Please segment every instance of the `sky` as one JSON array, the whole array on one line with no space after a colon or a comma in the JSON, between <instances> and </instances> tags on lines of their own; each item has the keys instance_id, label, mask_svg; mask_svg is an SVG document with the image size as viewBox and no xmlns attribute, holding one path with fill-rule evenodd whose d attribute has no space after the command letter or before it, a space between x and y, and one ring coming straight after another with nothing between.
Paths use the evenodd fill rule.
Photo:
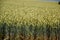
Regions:
<instances>
[{"instance_id":1,"label":"sky","mask_svg":"<svg viewBox=\"0 0 60 40\"><path fill-rule=\"evenodd\" d=\"M60 0L38 0L41 1L47 1L52 2L56 2L60 1Z\"/></svg>"}]
</instances>

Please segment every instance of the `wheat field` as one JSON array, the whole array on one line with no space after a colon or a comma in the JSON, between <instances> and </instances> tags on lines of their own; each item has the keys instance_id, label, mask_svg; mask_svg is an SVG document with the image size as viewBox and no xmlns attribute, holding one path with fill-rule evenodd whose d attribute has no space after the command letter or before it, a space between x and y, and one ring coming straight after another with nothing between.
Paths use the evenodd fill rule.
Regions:
<instances>
[{"instance_id":1,"label":"wheat field","mask_svg":"<svg viewBox=\"0 0 60 40\"><path fill-rule=\"evenodd\" d=\"M29 1L25 0L27 1L23 0L1 0L0 3L0 40L60 40L60 4L59 6L58 2L43 2L33 1Z\"/></svg>"}]
</instances>

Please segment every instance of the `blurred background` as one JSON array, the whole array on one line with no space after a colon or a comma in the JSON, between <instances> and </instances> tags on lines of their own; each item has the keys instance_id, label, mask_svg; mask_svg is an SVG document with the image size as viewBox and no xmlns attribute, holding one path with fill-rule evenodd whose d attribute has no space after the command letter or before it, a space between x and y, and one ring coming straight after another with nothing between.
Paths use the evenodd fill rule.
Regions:
<instances>
[{"instance_id":1,"label":"blurred background","mask_svg":"<svg viewBox=\"0 0 60 40\"><path fill-rule=\"evenodd\" d=\"M50 2L59 2L60 0L39 0L39 1Z\"/></svg>"}]
</instances>

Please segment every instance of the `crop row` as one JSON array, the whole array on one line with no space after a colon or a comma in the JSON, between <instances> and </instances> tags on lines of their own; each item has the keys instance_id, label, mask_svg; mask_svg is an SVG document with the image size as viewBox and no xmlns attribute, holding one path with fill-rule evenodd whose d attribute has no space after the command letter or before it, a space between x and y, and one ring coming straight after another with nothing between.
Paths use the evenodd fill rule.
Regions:
<instances>
[{"instance_id":1,"label":"crop row","mask_svg":"<svg viewBox=\"0 0 60 40\"><path fill-rule=\"evenodd\" d=\"M22 24L24 21L24 25L25 24L31 25L29 24L36 25L34 24L41 25L39 24L43 25L41 24L47 24L51 25L55 24L59 25L60 21L60 10L59 12L60 8L60 7L34 7L36 6L28 7L29 6L25 7L27 6L22 6L22 7L18 5L14 5L10 4L12 5L8 4L10 5L6 4L5 5L3 4L1 5L0 6L1 7L0 14L0 23L4 22L3 21L7 23L8 25L16 22L17 24L18 22L18 25Z\"/></svg>"},{"instance_id":2,"label":"crop row","mask_svg":"<svg viewBox=\"0 0 60 40\"><path fill-rule=\"evenodd\" d=\"M0 7L1 11L0 9L0 40L29 40L29 39L32 40L46 40L44 39L49 40L49 39L52 40L60 40L60 36L59 38L60 34L60 7L37 7L33 6L29 7L30 6L23 6L8 4L10 5L6 4L4 4L4 3L0 5L1 9ZM38 38L37 39L37 37L38 37ZM25 39L25 38L26 38L27 39Z\"/></svg>"},{"instance_id":3,"label":"crop row","mask_svg":"<svg viewBox=\"0 0 60 40\"><path fill-rule=\"evenodd\" d=\"M27 37L27 39L26 40L30 39L28 37L31 37L32 35L33 39L32 40L36 40L37 37L39 37L37 40L39 39L39 40L41 40L41 39L39 39L41 37L43 36L42 40L44 37L47 37L46 39L48 38L48 39L50 38L53 37L52 40L54 39L54 37L56 37L55 40L57 40L57 39L60 40L59 38L60 38L59 34L60 35L60 27L58 27L58 24L56 28L53 28L50 25L47 24L47 25L41 25L38 27L37 25L34 26L33 25L31 25L27 27L27 26L24 25L21 25L21 26L16 26L16 24L10 24L10 26L7 25L6 23L4 23L0 25L0 40L16 40L17 38L18 40L25 40L24 38L26 38ZM20 39L19 37L21 37ZM22 37L24 37L23 39ZM23 36L21 37L21 36ZM7 38L7 39L6 39Z\"/></svg>"}]
</instances>

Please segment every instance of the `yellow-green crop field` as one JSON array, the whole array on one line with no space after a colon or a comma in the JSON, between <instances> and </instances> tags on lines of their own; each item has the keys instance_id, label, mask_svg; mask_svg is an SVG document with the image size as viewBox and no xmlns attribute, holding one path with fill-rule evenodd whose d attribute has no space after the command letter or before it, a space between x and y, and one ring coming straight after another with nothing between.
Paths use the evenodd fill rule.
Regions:
<instances>
[{"instance_id":1,"label":"yellow-green crop field","mask_svg":"<svg viewBox=\"0 0 60 40\"><path fill-rule=\"evenodd\" d=\"M0 3L0 40L43 40L45 37L45 40L60 40L59 37L60 39L59 34L60 36L60 4L59 6L58 2L43 2L33 1L29 1L15 0L1 0ZM51 36L48 36L49 35Z\"/></svg>"}]
</instances>

